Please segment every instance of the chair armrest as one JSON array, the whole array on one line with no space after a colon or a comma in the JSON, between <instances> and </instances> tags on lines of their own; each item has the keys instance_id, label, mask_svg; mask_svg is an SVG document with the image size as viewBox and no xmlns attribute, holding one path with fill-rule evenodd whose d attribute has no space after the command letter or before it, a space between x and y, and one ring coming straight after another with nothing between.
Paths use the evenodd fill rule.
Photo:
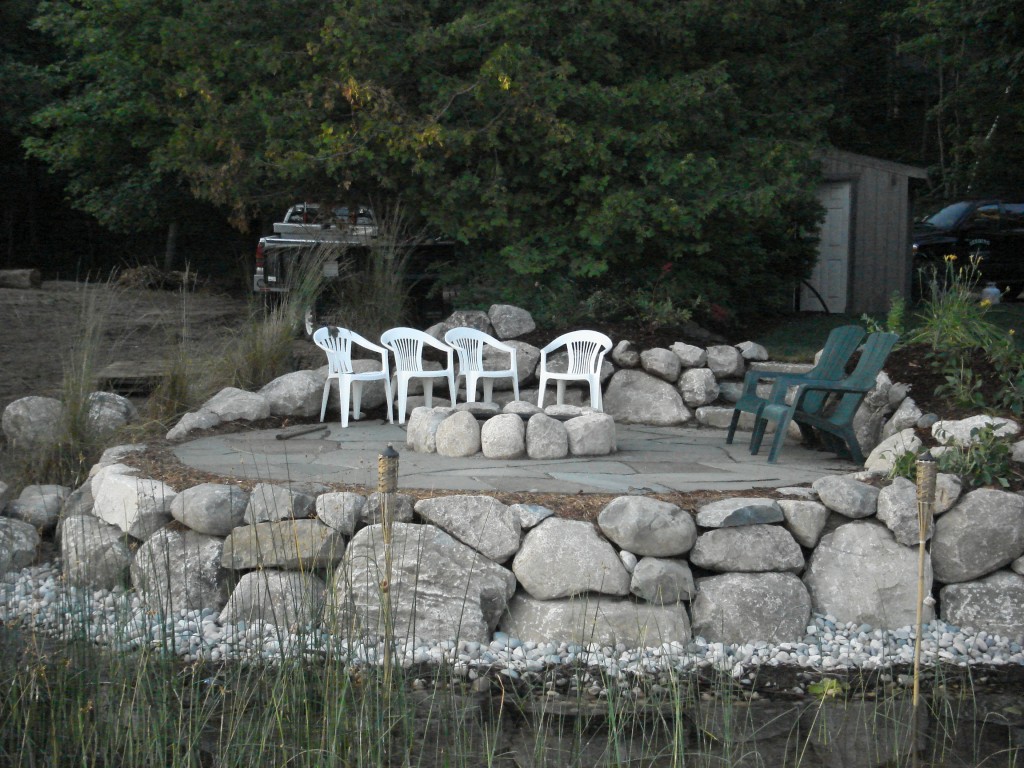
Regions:
<instances>
[{"instance_id":1,"label":"chair armrest","mask_svg":"<svg viewBox=\"0 0 1024 768\"><path fill-rule=\"evenodd\" d=\"M808 394L812 392L823 392L831 394L862 394L867 392L873 387L867 387L851 385L841 381L817 380L812 380L800 384L798 390L797 394L793 402L795 409L800 409L804 398Z\"/></svg>"}]
</instances>

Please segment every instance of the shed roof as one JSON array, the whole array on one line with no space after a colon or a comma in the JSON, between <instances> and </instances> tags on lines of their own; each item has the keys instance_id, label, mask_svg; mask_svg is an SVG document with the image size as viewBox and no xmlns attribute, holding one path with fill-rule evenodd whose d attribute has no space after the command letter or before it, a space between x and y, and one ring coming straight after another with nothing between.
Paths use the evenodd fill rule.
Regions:
<instances>
[{"instance_id":1,"label":"shed roof","mask_svg":"<svg viewBox=\"0 0 1024 768\"><path fill-rule=\"evenodd\" d=\"M845 165L871 168L882 172L893 173L915 179L927 179L928 175L926 169L919 167L833 148L829 148L822 153L822 159L828 161Z\"/></svg>"}]
</instances>

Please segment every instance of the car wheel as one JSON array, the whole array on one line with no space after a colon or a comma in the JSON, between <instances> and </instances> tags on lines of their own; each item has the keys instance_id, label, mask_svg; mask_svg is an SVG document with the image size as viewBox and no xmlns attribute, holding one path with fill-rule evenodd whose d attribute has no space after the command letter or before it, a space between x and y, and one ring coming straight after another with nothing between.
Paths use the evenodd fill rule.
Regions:
<instances>
[{"instance_id":1,"label":"car wheel","mask_svg":"<svg viewBox=\"0 0 1024 768\"><path fill-rule=\"evenodd\" d=\"M313 334L320 326L318 320L316 311L314 306L307 306L303 313L302 330L307 338L311 338Z\"/></svg>"}]
</instances>

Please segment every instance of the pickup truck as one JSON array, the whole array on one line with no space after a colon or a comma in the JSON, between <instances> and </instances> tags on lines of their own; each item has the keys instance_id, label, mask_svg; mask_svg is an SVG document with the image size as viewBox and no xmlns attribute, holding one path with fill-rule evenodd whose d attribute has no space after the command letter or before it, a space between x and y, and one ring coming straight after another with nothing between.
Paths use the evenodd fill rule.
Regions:
<instances>
[{"instance_id":1,"label":"pickup truck","mask_svg":"<svg viewBox=\"0 0 1024 768\"><path fill-rule=\"evenodd\" d=\"M994 282L1006 300L1016 299L1024 288L1024 199L1020 198L962 200L948 205L917 222L914 227L913 253L916 267L934 265L941 268L943 258L947 255L955 255L963 262L972 257L977 259L980 283Z\"/></svg>"},{"instance_id":2,"label":"pickup truck","mask_svg":"<svg viewBox=\"0 0 1024 768\"><path fill-rule=\"evenodd\" d=\"M359 259L367 256L382 237L372 209L367 206L325 206L315 203L300 203L290 207L283 220L273 225L273 234L261 238L257 246L252 286L254 292L262 296L267 304L272 304L287 292L289 273L303 257L326 244L337 244L339 257L343 254ZM440 240L430 240L417 244L410 259L406 278L412 285L413 310L419 319L426 321L440 319L444 308L441 301L431 299L429 290L432 278L427 268L431 263L450 256L452 242ZM303 329L309 337L325 318L323 300L319 300L305 311ZM335 259L324 264L324 276L328 281L343 276L339 263Z\"/></svg>"}]
</instances>

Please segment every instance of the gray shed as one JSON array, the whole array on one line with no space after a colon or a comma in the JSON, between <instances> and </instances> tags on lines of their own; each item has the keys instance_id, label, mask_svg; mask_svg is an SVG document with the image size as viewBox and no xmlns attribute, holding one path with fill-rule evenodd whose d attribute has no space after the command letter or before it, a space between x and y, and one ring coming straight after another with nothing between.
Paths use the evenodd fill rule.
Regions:
<instances>
[{"instance_id":1,"label":"gray shed","mask_svg":"<svg viewBox=\"0 0 1024 768\"><path fill-rule=\"evenodd\" d=\"M909 186L911 179L926 179L926 171L922 168L843 151L832 149L822 155L822 179L818 197L827 212L820 231L819 258L807 285L802 285L798 294L798 309L805 311L826 311L834 313L879 313L888 311L890 295L896 291L909 298L912 273L912 218Z\"/></svg>"}]
</instances>

